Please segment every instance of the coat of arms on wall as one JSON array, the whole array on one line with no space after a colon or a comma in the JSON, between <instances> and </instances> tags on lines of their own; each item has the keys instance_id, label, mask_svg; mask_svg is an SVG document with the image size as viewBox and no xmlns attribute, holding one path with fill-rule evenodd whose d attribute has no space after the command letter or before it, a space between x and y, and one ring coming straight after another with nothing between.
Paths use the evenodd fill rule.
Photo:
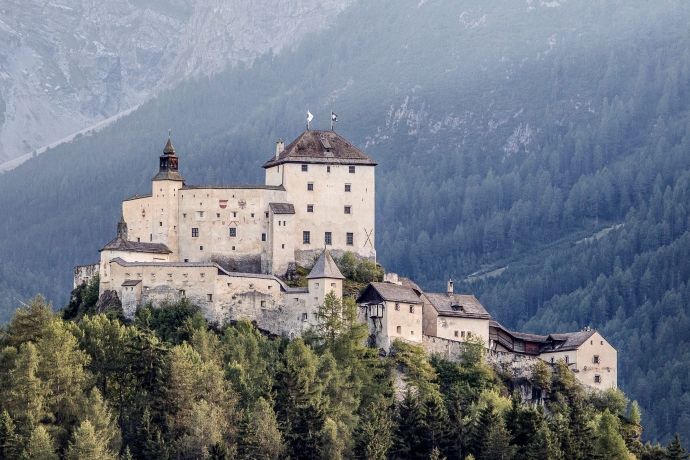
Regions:
<instances>
[{"instance_id":1,"label":"coat of arms on wall","mask_svg":"<svg viewBox=\"0 0 690 460\"><path fill-rule=\"evenodd\" d=\"M228 200L219 200L219 205L221 209L225 209L227 206L227 204Z\"/></svg>"},{"instance_id":2,"label":"coat of arms on wall","mask_svg":"<svg viewBox=\"0 0 690 460\"><path fill-rule=\"evenodd\" d=\"M244 209L246 206L246 200L242 199L240 199L239 201L238 199L238 204L240 208L240 209Z\"/></svg>"}]
</instances>

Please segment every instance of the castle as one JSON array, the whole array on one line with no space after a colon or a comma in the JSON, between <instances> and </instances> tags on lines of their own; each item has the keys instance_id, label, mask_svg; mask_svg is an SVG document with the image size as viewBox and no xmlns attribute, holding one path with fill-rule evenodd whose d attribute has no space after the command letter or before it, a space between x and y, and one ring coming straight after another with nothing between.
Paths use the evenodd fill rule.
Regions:
<instances>
[{"instance_id":1,"label":"castle","mask_svg":"<svg viewBox=\"0 0 690 460\"><path fill-rule=\"evenodd\" d=\"M179 170L179 159L169 137L159 161L159 172L153 177L151 193L124 199L116 237L101 249L98 264L75 267L75 287L99 274L99 295L118 296L126 318L132 318L138 306L186 298L198 306L207 320L220 324L248 317L265 331L294 339L314 324L314 312L330 291L342 298L343 277L332 256L352 252L358 257L375 261L375 168L377 163L334 131L307 130L286 147L278 140L275 155L265 163L265 185L187 185ZM396 339L417 343L435 351L455 349L471 337L480 337L492 352L505 357L522 356L545 360L564 359L583 383L596 388L615 387L617 378L616 351L598 332L587 330L575 333L541 336L511 332L494 321L475 296L455 294L451 280L446 293L428 293L412 282L389 272L382 283L370 283L359 296L360 318L368 323L372 342L385 353ZM296 265L311 267L306 287L290 287L284 281L295 277Z\"/></svg>"}]
</instances>

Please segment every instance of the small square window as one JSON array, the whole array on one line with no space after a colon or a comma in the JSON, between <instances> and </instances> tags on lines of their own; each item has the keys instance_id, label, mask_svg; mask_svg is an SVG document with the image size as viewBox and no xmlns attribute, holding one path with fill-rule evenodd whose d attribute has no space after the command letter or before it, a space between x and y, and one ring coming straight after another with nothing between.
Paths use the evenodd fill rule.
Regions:
<instances>
[{"instance_id":1,"label":"small square window","mask_svg":"<svg viewBox=\"0 0 690 460\"><path fill-rule=\"evenodd\" d=\"M401 334L401 326L397 326L396 331L398 334Z\"/></svg>"},{"instance_id":2,"label":"small square window","mask_svg":"<svg viewBox=\"0 0 690 460\"><path fill-rule=\"evenodd\" d=\"M232 237L236 237L237 235L236 228L234 227L230 227L229 230L229 236Z\"/></svg>"},{"instance_id":3,"label":"small square window","mask_svg":"<svg viewBox=\"0 0 690 460\"><path fill-rule=\"evenodd\" d=\"M307 185L307 190L309 191L313 191L314 189L314 184L311 182L310 181Z\"/></svg>"},{"instance_id":4,"label":"small square window","mask_svg":"<svg viewBox=\"0 0 690 460\"><path fill-rule=\"evenodd\" d=\"M603 345L603 341L600 341L600 345Z\"/></svg>"},{"instance_id":5,"label":"small square window","mask_svg":"<svg viewBox=\"0 0 690 460\"><path fill-rule=\"evenodd\" d=\"M461 338L464 338L465 336L465 331L461 331Z\"/></svg>"},{"instance_id":6,"label":"small square window","mask_svg":"<svg viewBox=\"0 0 690 460\"><path fill-rule=\"evenodd\" d=\"M194 238L199 236L199 229L197 228L192 228L192 237Z\"/></svg>"},{"instance_id":7,"label":"small square window","mask_svg":"<svg viewBox=\"0 0 690 460\"><path fill-rule=\"evenodd\" d=\"M255 214L253 213L251 213L251 218L254 218L255 216Z\"/></svg>"},{"instance_id":8,"label":"small square window","mask_svg":"<svg viewBox=\"0 0 690 460\"><path fill-rule=\"evenodd\" d=\"M331 171L331 167L329 166L327 166L327 172L330 173Z\"/></svg>"},{"instance_id":9,"label":"small square window","mask_svg":"<svg viewBox=\"0 0 690 460\"><path fill-rule=\"evenodd\" d=\"M395 311L400 311L400 305L399 303L395 303Z\"/></svg>"},{"instance_id":10,"label":"small square window","mask_svg":"<svg viewBox=\"0 0 690 460\"><path fill-rule=\"evenodd\" d=\"M414 313L415 312L415 308L414 305L410 305L409 309L410 313Z\"/></svg>"},{"instance_id":11,"label":"small square window","mask_svg":"<svg viewBox=\"0 0 690 460\"><path fill-rule=\"evenodd\" d=\"M301 171L306 171L304 172L308 171L308 165L304 164L302 165L301 166Z\"/></svg>"},{"instance_id":12,"label":"small square window","mask_svg":"<svg viewBox=\"0 0 690 460\"><path fill-rule=\"evenodd\" d=\"M184 290L179 290L179 293L181 298L185 298L186 296L186 291Z\"/></svg>"},{"instance_id":13,"label":"small square window","mask_svg":"<svg viewBox=\"0 0 690 460\"><path fill-rule=\"evenodd\" d=\"M267 212L265 212L265 218L269 218L269 213Z\"/></svg>"},{"instance_id":14,"label":"small square window","mask_svg":"<svg viewBox=\"0 0 690 460\"><path fill-rule=\"evenodd\" d=\"M213 299L211 298L213 297L212 294L207 294L207 300L208 302L212 302Z\"/></svg>"},{"instance_id":15,"label":"small square window","mask_svg":"<svg viewBox=\"0 0 690 460\"><path fill-rule=\"evenodd\" d=\"M351 206L345 206L344 209L344 213L347 214L351 214Z\"/></svg>"},{"instance_id":16,"label":"small square window","mask_svg":"<svg viewBox=\"0 0 690 460\"><path fill-rule=\"evenodd\" d=\"M199 246L199 250L202 251L203 251L203 246Z\"/></svg>"},{"instance_id":17,"label":"small square window","mask_svg":"<svg viewBox=\"0 0 690 460\"><path fill-rule=\"evenodd\" d=\"M202 211L199 212L199 217L203 217L202 218L204 217L204 212Z\"/></svg>"},{"instance_id":18,"label":"small square window","mask_svg":"<svg viewBox=\"0 0 690 460\"><path fill-rule=\"evenodd\" d=\"M284 243L283 245L282 243L281 248L284 249L285 247Z\"/></svg>"},{"instance_id":19,"label":"small square window","mask_svg":"<svg viewBox=\"0 0 690 460\"><path fill-rule=\"evenodd\" d=\"M232 250L235 251L235 246L232 246Z\"/></svg>"},{"instance_id":20,"label":"small square window","mask_svg":"<svg viewBox=\"0 0 690 460\"><path fill-rule=\"evenodd\" d=\"M205 277L205 273L200 273L200 277L203 278Z\"/></svg>"},{"instance_id":21,"label":"small square window","mask_svg":"<svg viewBox=\"0 0 690 460\"><path fill-rule=\"evenodd\" d=\"M159 226L163 227L162 226L162 222L159 222Z\"/></svg>"},{"instance_id":22,"label":"small square window","mask_svg":"<svg viewBox=\"0 0 690 460\"><path fill-rule=\"evenodd\" d=\"M569 357L566 355L564 358L566 364L570 363L569 362Z\"/></svg>"},{"instance_id":23,"label":"small square window","mask_svg":"<svg viewBox=\"0 0 690 460\"><path fill-rule=\"evenodd\" d=\"M330 232L325 232L325 244L327 245L331 245L332 243L332 233Z\"/></svg>"},{"instance_id":24,"label":"small square window","mask_svg":"<svg viewBox=\"0 0 690 460\"><path fill-rule=\"evenodd\" d=\"M237 213L235 212L233 212L233 217L237 217Z\"/></svg>"},{"instance_id":25,"label":"small square window","mask_svg":"<svg viewBox=\"0 0 690 460\"><path fill-rule=\"evenodd\" d=\"M305 322L308 320L308 315L307 313L303 313L302 316L302 321Z\"/></svg>"},{"instance_id":26,"label":"small square window","mask_svg":"<svg viewBox=\"0 0 690 460\"><path fill-rule=\"evenodd\" d=\"M345 184L345 192L351 192L351 184Z\"/></svg>"},{"instance_id":27,"label":"small square window","mask_svg":"<svg viewBox=\"0 0 690 460\"><path fill-rule=\"evenodd\" d=\"M355 166L349 166L349 173L355 173Z\"/></svg>"},{"instance_id":28,"label":"small square window","mask_svg":"<svg viewBox=\"0 0 690 460\"><path fill-rule=\"evenodd\" d=\"M183 218L186 218L187 216L187 214L185 213L183 213Z\"/></svg>"},{"instance_id":29,"label":"small square window","mask_svg":"<svg viewBox=\"0 0 690 460\"><path fill-rule=\"evenodd\" d=\"M469 331L468 330L467 335L468 338L471 337L472 333Z\"/></svg>"},{"instance_id":30,"label":"small square window","mask_svg":"<svg viewBox=\"0 0 690 460\"><path fill-rule=\"evenodd\" d=\"M140 238L138 236L137 238L137 242L140 242Z\"/></svg>"},{"instance_id":31,"label":"small square window","mask_svg":"<svg viewBox=\"0 0 690 460\"><path fill-rule=\"evenodd\" d=\"M594 382L597 383L601 383L601 379L600 375L595 375L594 378Z\"/></svg>"},{"instance_id":32,"label":"small square window","mask_svg":"<svg viewBox=\"0 0 690 460\"><path fill-rule=\"evenodd\" d=\"M598 355L594 355L593 358L593 363L596 364L600 364L600 357Z\"/></svg>"},{"instance_id":33,"label":"small square window","mask_svg":"<svg viewBox=\"0 0 690 460\"><path fill-rule=\"evenodd\" d=\"M267 233L262 233L262 237L261 240L265 242L267 237L266 234Z\"/></svg>"},{"instance_id":34,"label":"small square window","mask_svg":"<svg viewBox=\"0 0 690 460\"><path fill-rule=\"evenodd\" d=\"M263 300L261 302L261 307L264 308L266 307L266 302L267 301Z\"/></svg>"},{"instance_id":35,"label":"small square window","mask_svg":"<svg viewBox=\"0 0 690 460\"><path fill-rule=\"evenodd\" d=\"M308 204L307 207L307 212L311 213L313 212L313 208L314 208L312 204Z\"/></svg>"},{"instance_id":36,"label":"small square window","mask_svg":"<svg viewBox=\"0 0 690 460\"><path fill-rule=\"evenodd\" d=\"M353 245L353 240L354 238L353 233L346 233L346 244L349 245Z\"/></svg>"},{"instance_id":37,"label":"small square window","mask_svg":"<svg viewBox=\"0 0 690 460\"><path fill-rule=\"evenodd\" d=\"M220 213L216 213L217 218L220 218Z\"/></svg>"},{"instance_id":38,"label":"small square window","mask_svg":"<svg viewBox=\"0 0 690 460\"><path fill-rule=\"evenodd\" d=\"M189 262L189 259L184 259L185 264L186 263Z\"/></svg>"},{"instance_id":39,"label":"small square window","mask_svg":"<svg viewBox=\"0 0 690 460\"><path fill-rule=\"evenodd\" d=\"M310 232L308 231L303 231L303 244L310 244Z\"/></svg>"}]
</instances>

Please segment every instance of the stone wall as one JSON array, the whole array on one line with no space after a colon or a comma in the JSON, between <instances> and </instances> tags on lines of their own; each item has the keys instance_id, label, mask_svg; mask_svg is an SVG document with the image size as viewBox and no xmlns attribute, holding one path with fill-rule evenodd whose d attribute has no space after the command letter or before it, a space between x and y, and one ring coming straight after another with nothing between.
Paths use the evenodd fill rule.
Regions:
<instances>
[{"instance_id":1,"label":"stone wall","mask_svg":"<svg viewBox=\"0 0 690 460\"><path fill-rule=\"evenodd\" d=\"M82 284L88 284L92 278L98 274L99 270L99 262L94 264L79 266L74 266L74 280L73 287L75 288Z\"/></svg>"}]
</instances>

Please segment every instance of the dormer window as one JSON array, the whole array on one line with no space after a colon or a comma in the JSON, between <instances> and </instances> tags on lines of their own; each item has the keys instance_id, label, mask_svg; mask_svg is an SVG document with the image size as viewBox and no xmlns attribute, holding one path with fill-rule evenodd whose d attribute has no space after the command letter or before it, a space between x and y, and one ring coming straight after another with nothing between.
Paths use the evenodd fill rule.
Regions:
<instances>
[{"instance_id":1,"label":"dormer window","mask_svg":"<svg viewBox=\"0 0 690 460\"><path fill-rule=\"evenodd\" d=\"M454 311L464 311L463 306L458 305L454 305L450 308Z\"/></svg>"}]
</instances>

